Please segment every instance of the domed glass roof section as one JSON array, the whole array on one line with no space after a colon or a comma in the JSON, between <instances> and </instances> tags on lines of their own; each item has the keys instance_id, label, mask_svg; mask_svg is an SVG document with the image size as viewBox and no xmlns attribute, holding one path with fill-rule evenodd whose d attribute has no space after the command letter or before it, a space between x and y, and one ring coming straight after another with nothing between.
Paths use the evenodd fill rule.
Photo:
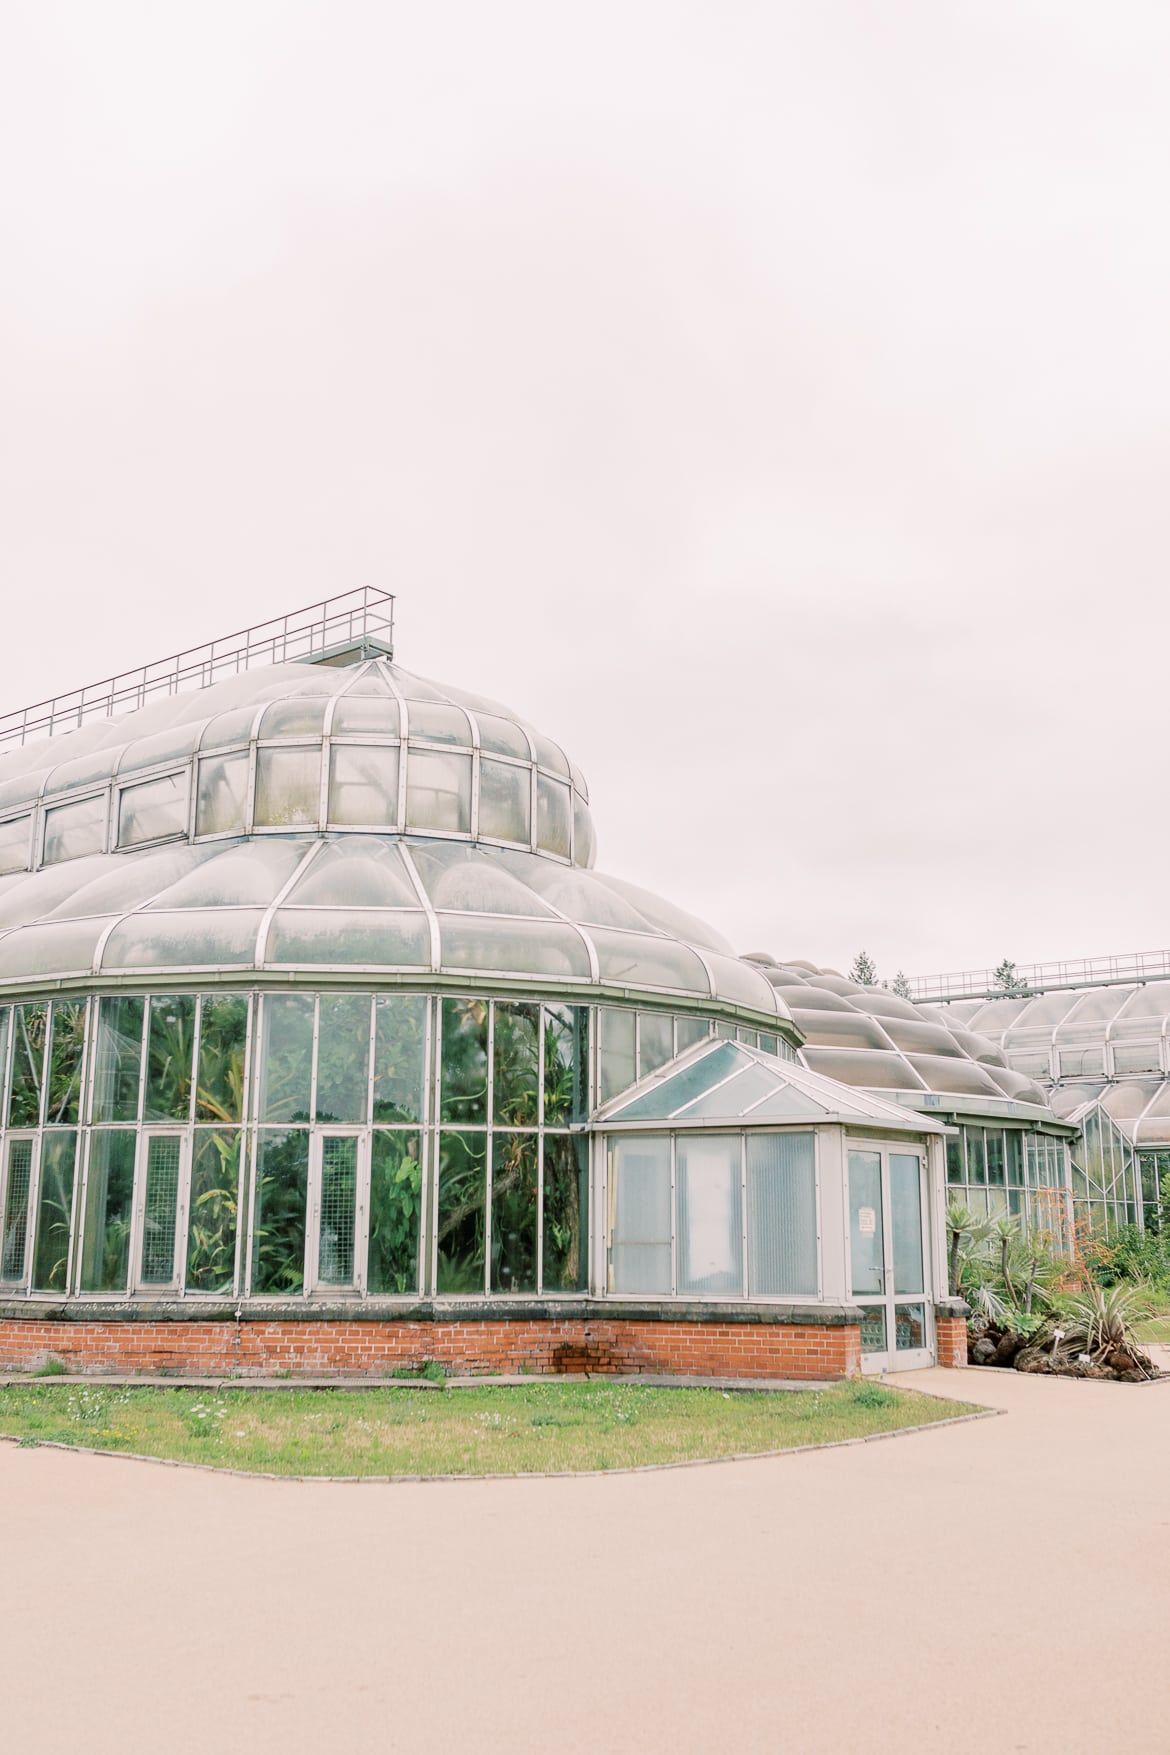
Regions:
<instances>
[{"instance_id":1,"label":"domed glass roof section","mask_svg":"<svg viewBox=\"0 0 1170 1755\"><path fill-rule=\"evenodd\" d=\"M667 1001L775 1025L789 1017L777 990L715 931L659 898L594 871L595 841L584 776L562 747L495 700L420 678L381 654L348 662L341 660L266 665L0 754L0 992L183 979L230 983L303 971L329 984L369 972L400 982L473 979L622 1000Z\"/></svg>"},{"instance_id":2,"label":"domed glass roof section","mask_svg":"<svg viewBox=\"0 0 1170 1755\"><path fill-rule=\"evenodd\" d=\"M1170 981L1156 980L1050 991L1030 996L970 999L923 1007L941 1022L976 1030L996 1044L1011 1067L1052 1087L1047 1100L1058 1115L1071 1116L1087 1102L1098 1098L1106 1112L1139 1147L1170 1146Z\"/></svg>"},{"instance_id":3,"label":"domed glass roof section","mask_svg":"<svg viewBox=\"0 0 1170 1755\"><path fill-rule=\"evenodd\" d=\"M800 1056L812 1070L854 1087L897 1093L899 1101L915 1104L949 1098L951 1107L1014 1113L1019 1104L1048 1112L1046 1094L1031 1080L1011 1068L996 1045L972 1030L943 1019L883 988L863 986L829 969L798 961L782 963L760 953L747 959L757 964L787 1007L806 1039Z\"/></svg>"}]
</instances>

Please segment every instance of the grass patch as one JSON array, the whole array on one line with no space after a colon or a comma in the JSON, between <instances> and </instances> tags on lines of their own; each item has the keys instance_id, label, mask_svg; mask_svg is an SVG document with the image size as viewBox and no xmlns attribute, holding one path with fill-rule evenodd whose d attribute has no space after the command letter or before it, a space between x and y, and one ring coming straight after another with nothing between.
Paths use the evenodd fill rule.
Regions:
<instances>
[{"instance_id":1,"label":"grass patch","mask_svg":"<svg viewBox=\"0 0 1170 1755\"><path fill-rule=\"evenodd\" d=\"M771 1451L898 1430L971 1412L969 1406L865 1381L788 1393L663 1388L593 1382L498 1386L442 1392L374 1387L364 1391L207 1391L39 1382L0 1388L0 1432L28 1445L54 1442L259 1472L294 1475L457 1475L604 1470Z\"/></svg>"},{"instance_id":2,"label":"grass patch","mask_svg":"<svg viewBox=\"0 0 1170 1755\"><path fill-rule=\"evenodd\" d=\"M1135 1325L1135 1337L1139 1344L1148 1343L1170 1343L1170 1314L1161 1314Z\"/></svg>"}]
</instances>

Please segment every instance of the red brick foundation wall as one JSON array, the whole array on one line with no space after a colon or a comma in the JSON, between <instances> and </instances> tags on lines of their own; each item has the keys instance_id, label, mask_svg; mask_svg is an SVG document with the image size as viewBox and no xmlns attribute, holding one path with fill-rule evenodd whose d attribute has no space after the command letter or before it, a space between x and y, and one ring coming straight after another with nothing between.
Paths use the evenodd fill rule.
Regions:
<instances>
[{"instance_id":1,"label":"red brick foundation wall","mask_svg":"<svg viewBox=\"0 0 1170 1755\"><path fill-rule=\"evenodd\" d=\"M859 1376L861 1334L857 1326L613 1320L291 1321L256 1317L239 1321L67 1321L27 1319L0 1321L0 1371L34 1371L54 1357L72 1374L166 1374L178 1376L383 1376L436 1359L454 1375L628 1373L820 1380Z\"/></svg>"},{"instance_id":2,"label":"red brick foundation wall","mask_svg":"<svg viewBox=\"0 0 1170 1755\"><path fill-rule=\"evenodd\" d=\"M938 1366L953 1368L967 1366L967 1327L965 1318L940 1316L936 1318L937 1360Z\"/></svg>"}]
</instances>

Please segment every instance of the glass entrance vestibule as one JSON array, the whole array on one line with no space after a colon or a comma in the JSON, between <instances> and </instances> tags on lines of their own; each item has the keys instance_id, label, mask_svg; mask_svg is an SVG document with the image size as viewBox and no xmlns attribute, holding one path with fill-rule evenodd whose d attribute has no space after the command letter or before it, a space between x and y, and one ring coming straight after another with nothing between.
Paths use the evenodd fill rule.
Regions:
<instances>
[{"instance_id":1,"label":"glass entrance vestibule","mask_svg":"<svg viewBox=\"0 0 1170 1755\"><path fill-rule=\"evenodd\" d=\"M933 1354L932 1279L929 1251L930 1212L927 1181L922 1153L904 1148L851 1146L848 1155L850 1290L861 1309L861 1342L864 1367L869 1370L907 1368L929 1363Z\"/></svg>"}]
</instances>

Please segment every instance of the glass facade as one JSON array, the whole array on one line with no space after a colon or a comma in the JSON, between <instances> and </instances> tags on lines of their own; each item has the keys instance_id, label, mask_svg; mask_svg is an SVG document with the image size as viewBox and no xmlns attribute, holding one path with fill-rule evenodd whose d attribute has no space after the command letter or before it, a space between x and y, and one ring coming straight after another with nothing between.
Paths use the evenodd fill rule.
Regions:
<instances>
[{"instance_id":1,"label":"glass facade","mask_svg":"<svg viewBox=\"0 0 1170 1755\"><path fill-rule=\"evenodd\" d=\"M946 1141L947 1184L953 1195L980 1214L1014 1214L1027 1229L1047 1234L1060 1251L1069 1248L1069 1168L1067 1140L1056 1135L1004 1126L964 1123Z\"/></svg>"}]
</instances>

